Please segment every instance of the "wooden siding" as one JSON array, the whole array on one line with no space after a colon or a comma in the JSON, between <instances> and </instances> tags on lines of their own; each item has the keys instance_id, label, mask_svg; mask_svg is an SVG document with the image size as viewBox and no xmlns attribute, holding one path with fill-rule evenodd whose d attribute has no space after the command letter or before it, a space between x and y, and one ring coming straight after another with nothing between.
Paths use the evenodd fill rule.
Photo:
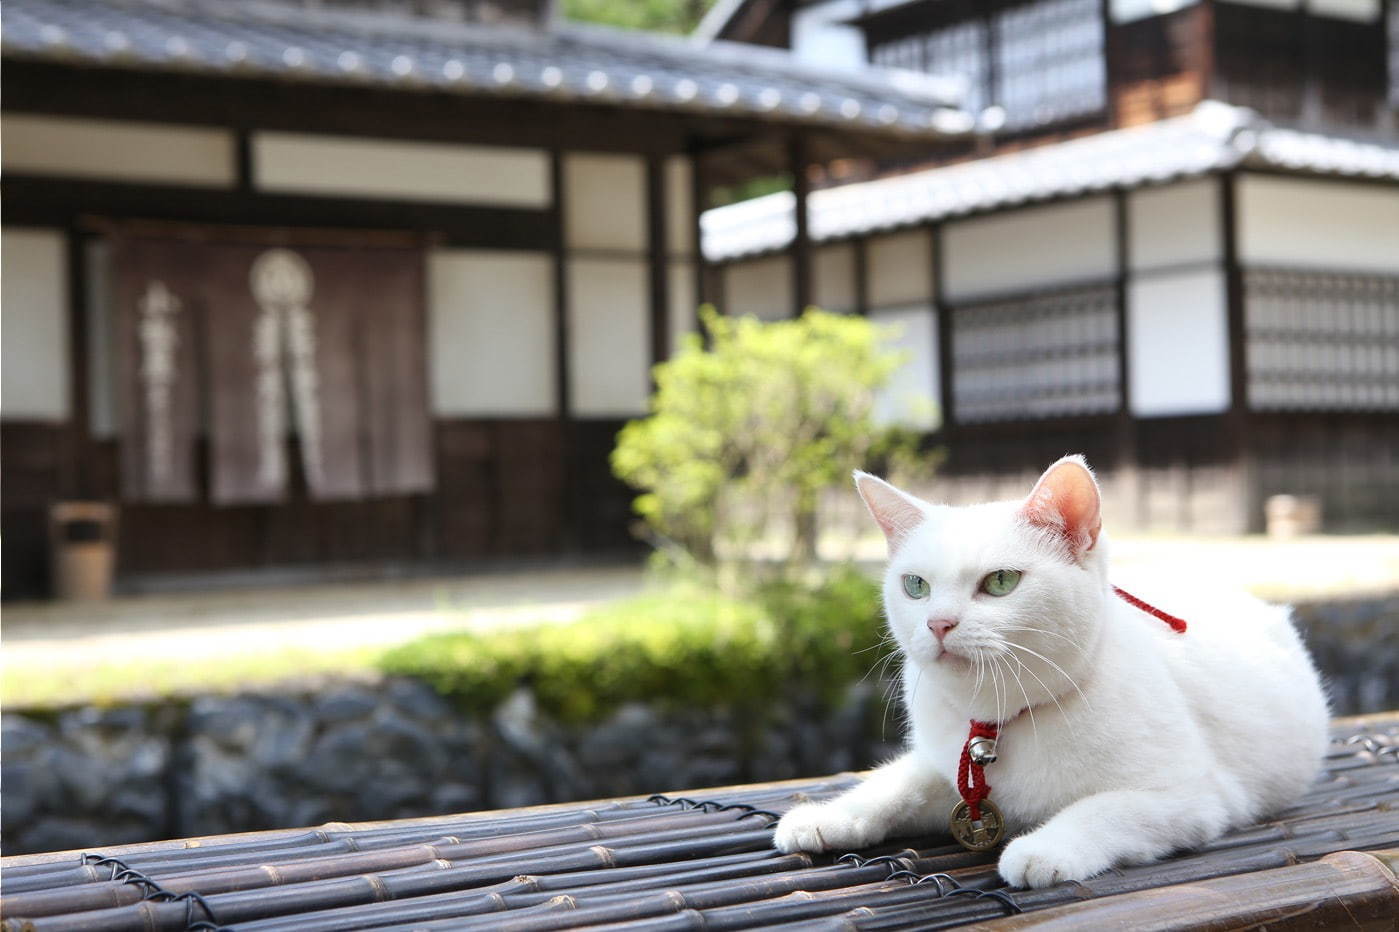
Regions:
<instances>
[{"instance_id":1,"label":"wooden siding","mask_svg":"<svg viewBox=\"0 0 1399 932\"><path fill-rule=\"evenodd\" d=\"M218 507L209 504L121 506L118 575L128 580L157 576L355 564L400 570L409 567L448 569L481 559L559 555L569 552L637 553L639 545L629 532L631 491L611 476L607 460L621 421L580 421L569 424L553 419L453 419L433 424L438 487L428 495L383 497L353 502L312 502L298 473L287 502L264 506ZM4 449L2 538L6 598L44 595L48 584L46 513L50 502L73 496L117 500L119 477L117 442L98 440L85 449L87 481L80 485L73 475L72 432L61 426L10 422L0 425L0 445ZM200 462L207 463L207 447L200 443ZM292 448L289 461L300 460Z\"/></svg>"}]
</instances>

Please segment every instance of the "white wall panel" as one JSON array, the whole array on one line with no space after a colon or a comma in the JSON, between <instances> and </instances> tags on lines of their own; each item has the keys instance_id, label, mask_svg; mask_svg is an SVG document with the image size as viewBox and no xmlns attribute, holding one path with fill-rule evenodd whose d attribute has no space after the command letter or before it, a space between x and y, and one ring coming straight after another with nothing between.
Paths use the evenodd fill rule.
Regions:
<instances>
[{"instance_id":1,"label":"white wall panel","mask_svg":"<svg viewBox=\"0 0 1399 932\"><path fill-rule=\"evenodd\" d=\"M868 240L867 251L868 300L871 307L930 301L933 288L930 233L926 230L914 230L890 235L872 237Z\"/></svg>"},{"instance_id":2,"label":"white wall panel","mask_svg":"<svg viewBox=\"0 0 1399 932\"><path fill-rule=\"evenodd\" d=\"M340 137L259 131L252 136L254 185L264 190L384 198L507 205L525 207L547 207L551 202L548 155L543 150Z\"/></svg>"},{"instance_id":3,"label":"white wall panel","mask_svg":"<svg viewBox=\"0 0 1399 932\"><path fill-rule=\"evenodd\" d=\"M3 172L99 178L199 186L232 186L236 180L234 133L228 130L154 123L61 117L5 112L3 118Z\"/></svg>"},{"instance_id":4,"label":"white wall panel","mask_svg":"<svg viewBox=\"0 0 1399 932\"><path fill-rule=\"evenodd\" d=\"M1112 205L1109 198L1097 197L1091 199L1017 210L947 224L944 233L944 282L947 299L957 301L1115 275L1115 243Z\"/></svg>"},{"instance_id":5,"label":"white wall panel","mask_svg":"<svg viewBox=\"0 0 1399 932\"><path fill-rule=\"evenodd\" d=\"M844 313L853 311L857 303L855 275L855 244L844 243L819 247L812 250L812 278L813 304L824 310Z\"/></svg>"},{"instance_id":6,"label":"white wall panel","mask_svg":"<svg viewBox=\"0 0 1399 932\"><path fill-rule=\"evenodd\" d=\"M668 302L669 335L670 339L669 353L674 354L679 348L684 336L695 331L697 327L697 297L695 273L693 263L683 262L670 262L668 284L669 291Z\"/></svg>"},{"instance_id":7,"label":"white wall panel","mask_svg":"<svg viewBox=\"0 0 1399 932\"><path fill-rule=\"evenodd\" d=\"M666 160L665 171L667 250L671 255L689 258L693 255L694 247L695 220L693 213L692 169L690 158L678 156Z\"/></svg>"},{"instance_id":8,"label":"white wall panel","mask_svg":"<svg viewBox=\"0 0 1399 932\"><path fill-rule=\"evenodd\" d=\"M0 414L7 418L66 421L70 412L66 238L60 230L7 229L0 236Z\"/></svg>"},{"instance_id":9,"label":"white wall panel","mask_svg":"<svg viewBox=\"0 0 1399 932\"><path fill-rule=\"evenodd\" d=\"M793 272L790 257L784 254L765 258L732 263L724 268L724 295L726 312L734 316L751 315L766 320L785 319L791 317L794 309Z\"/></svg>"},{"instance_id":10,"label":"white wall panel","mask_svg":"<svg viewBox=\"0 0 1399 932\"><path fill-rule=\"evenodd\" d=\"M1132 414L1143 417L1215 413L1228 409L1230 389L1225 280L1221 268L1159 274L1131 281L1128 288L1128 362Z\"/></svg>"},{"instance_id":11,"label":"white wall panel","mask_svg":"<svg viewBox=\"0 0 1399 932\"><path fill-rule=\"evenodd\" d=\"M641 156L582 154L566 154L564 161L564 187L566 244L571 248L641 251L648 247L645 161Z\"/></svg>"},{"instance_id":12,"label":"white wall panel","mask_svg":"<svg viewBox=\"0 0 1399 932\"><path fill-rule=\"evenodd\" d=\"M868 66L865 37L861 29L849 23L866 12L866 5L857 0L827 0L794 9L790 17L791 47L795 57L824 69L836 69L858 71Z\"/></svg>"},{"instance_id":13,"label":"white wall panel","mask_svg":"<svg viewBox=\"0 0 1399 932\"><path fill-rule=\"evenodd\" d=\"M439 416L549 416L555 414L555 348L553 258L545 253L476 250L437 250L429 253L427 265L430 381L433 413Z\"/></svg>"},{"instance_id":14,"label":"white wall panel","mask_svg":"<svg viewBox=\"0 0 1399 932\"><path fill-rule=\"evenodd\" d=\"M1162 187L1139 190L1128 194L1128 221L1130 265L1134 269L1147 269L1205 261L1217 261L1221 256L1222 233L1219 206L1219 180L1213 177Z\"/></svg>"},{"instance_id":15,"label":"white wall panel","mask_svg":"<svg viewBox=\"0 0 1399 932\"><path fill-rule=\"evenodd\" d=\"M891 423L924 430L935 429L939 420L936 403L939 380L937 334L937 315L928 305L872 310L869 317L876 325L893 327L897 331L887 345L904 353L906 360L876 398L875 415L881 423Z\"/></svg>"},{"instance_id":16,"label":"white wall panel","mask_svg":"<svg viewBox=\"0 0 1399 932\"><path fill-rule=\"evenodd\" d=\"M643 260L576 258L568 263L570 389L573 413L586 417L629 417L644 413L649 387L650 347L648 299L648 264Z\"/></svg>"},{"instance_id":17,"label":"white wall panel","mask_svg":"<svg viewBox=\"0 0 1399 932\"><path fill-rule=\"evenodd\" d=\"M1237 192L1239 253L1243 263L1392 273L1399 272L1399 189L1390 186L1243 175Z\"/></svg>"}]
</instances>

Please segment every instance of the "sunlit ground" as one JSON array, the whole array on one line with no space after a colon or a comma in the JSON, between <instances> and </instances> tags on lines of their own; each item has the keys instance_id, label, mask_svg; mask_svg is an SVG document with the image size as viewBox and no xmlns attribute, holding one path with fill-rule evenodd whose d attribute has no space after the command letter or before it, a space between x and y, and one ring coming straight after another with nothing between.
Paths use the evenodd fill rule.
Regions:
<instances>
[{"instance_id":1,"label":"sunlit ground","mask_svg":"<svg viewBox=\"0 0 1399 932\"><path fill-rule=\"evenodd\" d=\"M3 684L0 701L9 706L65 704L86 699L112 701L136 696L224 689L333 675L372 677L381 651L430 632L572 622L587 611L641 592L648 584L640 567L587 568L525 569L460 577L121 597L99 604L28 603L7 606L3 614ZM1114 566L1187 579L1221 578L1275 601L1361 598L1399 592L1399 535L1301 537L1296 539L1127 536L1113 540ZM874 573L883 557L883 540L874 535L822 541L824 555L856 557Z\"/></svg>"}]
</instances>

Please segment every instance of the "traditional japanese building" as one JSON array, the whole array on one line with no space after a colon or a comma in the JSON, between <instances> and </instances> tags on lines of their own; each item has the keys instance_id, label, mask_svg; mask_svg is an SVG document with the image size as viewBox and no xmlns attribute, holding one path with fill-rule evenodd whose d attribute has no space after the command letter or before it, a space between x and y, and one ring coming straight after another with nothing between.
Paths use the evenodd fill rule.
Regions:
<instances>
[{"instance_id":1,"label":"traditional japanese building","mask_svg":"<svg viewBox=\"0 0 1399 932\"><path fill-rule=\"evenodd\" d=\"M3 8L3 559L6 596L37 594L46 586L50 507L75 498L119 503L119 577L130 586L183 574L292 568L460 566L496 557L592 552L629 545L630 493L611 478L607 459L620 423L644 412L650 369L694 323L700 291L697 212L711 188L786 169L799 177L839 159L913 160L965 136L972 126L948 82L872 71L830 73L787 52L562 24L543 0L220 2L213 0L7 0Z\"/></svg>"},{"instance_id":2,"label":"traditional japanese building","mask_svg":"<svg viewBox=\"0 0 1399 932\"><path fill-rule=\"evenodd\" d=\"M809 267L809 300L899 325L910 360L897 391L938 398L941 417L923 422L948 451L938 492L953 500L1017 494L1045 463L1068 451L1084 451L1103 474L1117 524L1152 529L1238 532L1262 527L1266 500L1280 493L1315 497L1330 530L1399 527L1399 3L1376 0L1109 0L833 0L787 3L734 0L716 4L699 35L789 48L798 57L857 72L874 65L959 78L978 129L969 139L914 159L841 161L801 181L817 191L780 193L709 211L702 219L709 296L731 312L784 317L804 304L801 268Z\"/></svg>"}]
</instances>

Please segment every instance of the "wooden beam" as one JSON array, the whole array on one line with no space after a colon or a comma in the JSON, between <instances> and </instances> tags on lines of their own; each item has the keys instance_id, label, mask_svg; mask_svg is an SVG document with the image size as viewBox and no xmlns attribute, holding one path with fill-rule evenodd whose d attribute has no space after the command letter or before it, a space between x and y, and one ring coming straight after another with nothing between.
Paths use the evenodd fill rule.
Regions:
<instances>
[{"instance_id":1,"label":"wooden beam","mask_svg":"<svg viewBox=\"0 0 1399 932\"><path fill-rule=\"evenodd\" d=\"M561 233L552 210L433 204L418 202L258 193L236 189L216 189L12 175L0 179L0 197L4 201L6 223L25 225L65 226L84 216L262 227L362 230L407 230L431 234L444 246L549 251Z\"/></svg>"},{"instance_id":2,"label":"wooden beam","mask_svg":"<svg viewBox=\"0 0 1399 932\"><path fill-rule=\"evenodd\" d=\"M791 246L794 303L793 316L799 316L811 303L811 253L809 231L808 205L810 186L806 170L808 163L808 150L805 138L799 134L792 138L789 148L789 164L793 179L795 233Z\"/></svg>"},{"instance_id":3,"label":"wooden beam","mask_svg":"<svg viewBox=\"0 0 1399 932\"><path fill-rule=\"evenodd\" d=\"M1243 271L1239 261L1238 233L1237 172L1224 173L1219 182L1219 206L1222 235L1222 250L1226 284L1226 303L1230 389L1230 404L1225 421L1234 444L1235 470L1240 489L1240 508L1239 523L1242 530L1256 532L1263 530L1262 500L1258 480L1248 396L1246 296Z\"/></svg>"}]
</instances>

